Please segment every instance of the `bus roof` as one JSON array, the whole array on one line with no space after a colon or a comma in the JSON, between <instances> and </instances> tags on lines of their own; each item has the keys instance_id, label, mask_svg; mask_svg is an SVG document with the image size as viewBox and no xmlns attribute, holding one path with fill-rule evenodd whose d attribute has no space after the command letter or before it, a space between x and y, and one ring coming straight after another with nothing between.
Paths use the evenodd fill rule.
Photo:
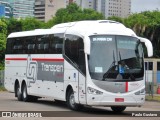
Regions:
<instances>
[{"instance_id":1,"label":"bus roof","mask_svg":"<svg viewBox=\"0 0 160 120\"><path fill-rule=\"evenodd\" d=\"M54 26L50 29L36 29L31 31L27 31L11 33L8 37L9 38L17 37L21 37L37 35L51 34L56 33L61 33L72 34L82 36L88 36L92 35L99 34L122 35L132 36L136 36L136 35L131 29L127 28L122 24L118 22L107 20L91 20L87 21L81 21L73 22L58 24Z\"/></svg>"},{"instance_id":2,"label":"bus roof","mask_svg":"<svg viewBox=\"0 0 160 120\"><path fill-rule=\"evenodd\" d=\"M62 29L66 28L66 32L64 33L69 34L73 34L85 36L85 35L88 36L98 34L103 34L118 35L135 36L136 38L136 34L131 29L127 28L122 24L118 22L107 20L96 20L92 21L84 21L74 22L68 23L68 27L66 23L64 24L60 24L52 27L52 29Z\"/></svg>"},{"instance_id":3,"label":"bus roof","mask_svg":"<svg viewBox=\"0 0 160 120\"><path fill-rule=\"evenodd\" d=\"M38 35L51 34L51 30L49 29L34 29L36 30L27 31L17 32L11 33L8 37L8 38L21 37L29 36Z\"/></svg>"}]
</instances>

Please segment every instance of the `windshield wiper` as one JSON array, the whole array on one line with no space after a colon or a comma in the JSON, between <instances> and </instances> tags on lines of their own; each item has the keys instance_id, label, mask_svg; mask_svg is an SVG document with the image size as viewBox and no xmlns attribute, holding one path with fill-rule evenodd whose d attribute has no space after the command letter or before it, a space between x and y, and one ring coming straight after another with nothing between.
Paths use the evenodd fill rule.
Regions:
<instances>
[{"instance_id":1,"label":"windshield wiper","mask_svg":"<svg viewBox=\"0 0 160 120\"><path fill-rule=\"evenodd\" d=\"M115 62L115 58L114 49L113 52L113 61L110 66L106 73L104 73L103 78L102 80L106 80L107 77L112 67L115 66L116 60Z\"/></svg>"}]
</instances>

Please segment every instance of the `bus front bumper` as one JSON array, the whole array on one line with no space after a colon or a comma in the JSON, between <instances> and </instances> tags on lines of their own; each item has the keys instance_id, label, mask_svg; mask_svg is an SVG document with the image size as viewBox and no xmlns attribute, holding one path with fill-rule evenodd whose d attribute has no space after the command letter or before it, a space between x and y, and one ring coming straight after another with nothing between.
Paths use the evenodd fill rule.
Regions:
<instances>
[{"instance_id":1,"label":"bus front bumper","mask_svg":"<svg viewBox=\"0 0 160 120\"><path fill-rule=\"evenodd\" d=\"M133 107L142 106L144 103L145 99L145 95L140 95L136 96L138 95L126 96L117 96L119 95L113 96L109 96L93 95L88 95L87 100L87 104L90 106L128 106Z\"/></svg>"}]
</instances>

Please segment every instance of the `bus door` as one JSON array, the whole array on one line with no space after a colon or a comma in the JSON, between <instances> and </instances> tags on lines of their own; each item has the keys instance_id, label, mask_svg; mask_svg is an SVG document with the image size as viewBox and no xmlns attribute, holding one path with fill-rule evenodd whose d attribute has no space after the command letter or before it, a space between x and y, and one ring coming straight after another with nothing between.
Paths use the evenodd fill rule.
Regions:
<instances>
[{"instance_id":1,"label":"bus door","mask_svg":"<svg viewBox=\"0 0 160 120\"><path fill-rule=\"evenodd\" d=\"M65 36L66 38L64 47L65 51L65 57L66 55L68 59L65 59L74 66L75 69L76 70L71 72L71 68L67 68L65 69L65 73L68 73L64 76L67 76L67 78L64 79L67 80L68 80L68 77L70 78L74 77L73 79L79 82L76 82L76 84L78 87L78 99L81 104L86 103L86 86L85 82L86 83L85 79L86 77L86 73L85 60L84 45L83 38L79 37L80 36L66 34ZM65 67L67 67L66 65ZM69 70L66 70L67 69Z\"/></svg>"},{"instance_id":2,"label":"bus door","mask_svg":"<svg viewBox=\"0 0 160 120\"><path fill-rule=\"evenodd\" d=\"M79 88L79 102L82 104L86 104L86 72L85 57L84 50L79 50L79 69L80 67L79 78L78 84Z\"/></svg>"},{"instance_id":3,"label":"bus door","mask_svg":"<svg viewBox=\"0 0 160 120\"><path fill-rule=\"evenodd\" d=\"M84 76L80 73L79 74L79 102L82 104L86 104L86 80Z\"/></svg>"}]
</instances>

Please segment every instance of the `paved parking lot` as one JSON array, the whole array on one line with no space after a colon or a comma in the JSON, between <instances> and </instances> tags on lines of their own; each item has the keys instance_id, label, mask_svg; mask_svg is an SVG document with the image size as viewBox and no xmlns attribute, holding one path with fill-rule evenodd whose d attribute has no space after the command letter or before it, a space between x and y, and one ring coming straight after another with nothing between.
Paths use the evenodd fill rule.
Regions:
<instances>
[{"instance_id":1,"label":"paved parking lot","mask_svg":"<svg viewBox=\"0 0 160 120\"><path fill-rule=\"evenodd\" d=\"M53 118L58 120L63 118L66 120L70 120L74 118L79 120L80 119L84 119L85 116L88 120L89 119L97 117L97 119L112 118L112 120L127 120L128 118L128 117L125 116L129 116L129 118L129 119L133 119L136 117L132 117L132 111L142 111L140 112L147 111L153 113L155 113L151 111L160 111L160 103L158 102L148 102L146 101L143 107L131 107L126 109L124 113L118 114L113 113L110 108L106 107L107 108L84 108L86 109L81 111L75 112L77 111L72 111L69 109L67 107L65 103L56 103L54 100L50 99L45 99L47 98L40 99L36 102L23 102L19 101L14 97L14 93L4 92L0 92L0 109L1 113L3 111L22 112L38 112L38 111L43 115L55 116L57 116ZM158 120L158 118L153 117L150 119L155 120L153 119ZM39 120L41 118L32 118L35 120ZM142 119L145 117L138 117L138 119ZM51 119L51 117L48 117L44 119ZM48 112L42 112L44 111L50 111ZM8 118L4 118L6 119L8 120ZM16 118L11 118L14 119Z\"/></svg>"}]
</instances>

